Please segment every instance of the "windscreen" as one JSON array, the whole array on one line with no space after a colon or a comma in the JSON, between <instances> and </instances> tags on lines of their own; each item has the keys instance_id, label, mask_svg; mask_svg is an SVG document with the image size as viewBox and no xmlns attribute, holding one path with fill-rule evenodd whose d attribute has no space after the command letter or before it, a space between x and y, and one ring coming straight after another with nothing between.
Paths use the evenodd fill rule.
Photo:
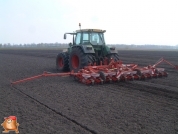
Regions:
<instances>
[{"instance_id":1,"label":"windscreen","mask_svg":"<svg viewBox=\"0 0 178 134\"><path fill-rule=\"evenodd\" d=\"M91 43L93 45L101 45L105 44L104 39L103 33L100 33L92 32L90 33L83 33L83 39L82 43Z\"/></svg>"},{"instance_id":2,"label":"windscreen","mask_svg":"<svg viewBox=\"0 0 178 134\"><path fill-rule=\"evenodd\" d=\"M96 33L92 32L94 33L90 33L90 41L92 45L103 45L104 43L103 33Z\"/></svg>"}]
</instances>

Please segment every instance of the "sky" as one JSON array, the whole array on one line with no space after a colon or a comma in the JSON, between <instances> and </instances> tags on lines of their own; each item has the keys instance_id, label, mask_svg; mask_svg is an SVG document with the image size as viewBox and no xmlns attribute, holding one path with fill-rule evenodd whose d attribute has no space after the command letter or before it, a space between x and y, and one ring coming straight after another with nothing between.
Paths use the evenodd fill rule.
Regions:
<instances>
[{"instance_id":1,"label":"sky","mask_svg":"<svg viewBox=\"0 0 178 134\"><path fill-rule=\"evenodd\" d=\"M89 28L96 29L101 29L106 30L105 36L105 40L107 44L132 44L141 45L145 44L164 45L178 45L178 0L0 0L0 44L9 43L14 44L37 43L67 43L72 42L72 38L69 36L67 36L67 40L62 39L65 32L72 32L79 29L78 23L81 23L83 29Z\"/></svg>"}]
</instances>

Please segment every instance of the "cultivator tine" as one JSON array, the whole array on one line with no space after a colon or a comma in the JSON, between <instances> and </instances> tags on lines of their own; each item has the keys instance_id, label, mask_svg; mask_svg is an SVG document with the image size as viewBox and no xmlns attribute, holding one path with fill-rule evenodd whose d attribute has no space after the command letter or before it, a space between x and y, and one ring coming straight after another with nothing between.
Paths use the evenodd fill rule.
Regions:
<instances>
[{"instance_id":1,"label":"cultivator tine","mask_svg":"<svg viewBox=\"0 0 178 134\"><path fill-rule=\"evenodd\" d=\"M104 85L104 82L100 77L99 79L102 85L103 83Z\"/></svg>"}]
</instances>

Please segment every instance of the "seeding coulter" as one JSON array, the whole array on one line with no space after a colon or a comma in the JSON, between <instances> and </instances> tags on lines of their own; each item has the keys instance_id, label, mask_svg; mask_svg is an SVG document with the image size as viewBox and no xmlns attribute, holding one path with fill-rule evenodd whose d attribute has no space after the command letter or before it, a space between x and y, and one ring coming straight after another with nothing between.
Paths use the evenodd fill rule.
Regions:
<instances>
[{"instance_id":1,"label":"seeding coulter","mask_svg":"<svg viewBox=\"0 0 178 134\"><path fill-rule=\"evenodd\" d=\"M82 69L81 69L77 72L76 73L73 71L65 73L57 73L43 72L43 74L27 78L13 82L10 83L13 85L18 84L23 82L35 79L42 77L55 76L70 76L74 77L74 79L80 82L88 85L93 84L91 85L97 84L101 84L109 82L109 83L114 82L126 81L141 80L151 79L154 78L167 77L168 75L164 68L157 68L157 67L160 63L164 62L170 65L174 68L178 70L178 66L172 64L168 61L162 58L160 60L153 65L151 65L144 67L140 67L136 64L124 64L120 61L114 61L112 58L111 61L108 65L107 63L107 65L101 62L100 65L90 65L86 66Z\"/></svg>"}]
</instances>

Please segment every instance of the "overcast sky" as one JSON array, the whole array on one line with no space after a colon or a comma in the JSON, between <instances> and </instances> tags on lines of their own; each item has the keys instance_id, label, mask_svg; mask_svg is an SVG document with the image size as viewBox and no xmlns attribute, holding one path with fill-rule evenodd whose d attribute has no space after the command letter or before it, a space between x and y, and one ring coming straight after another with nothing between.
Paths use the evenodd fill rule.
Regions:
<instances>
[{"instance_id":1,"label":"overcast sky","mask_svg":"<svg viewBox=\"0 0 178 134\"><path fill-rule=\"evenodd\" d=\"M102 29L106 30L105 39L108 44L139 44L137 45L145 44L168 45L178 45L178 0L0 0L0 43L13 43L17 44L32 43L56 43L54 42L64 43L72 41L71 38L64 40L62 35L66 32L72 32L79 29L78 25L79 21L82 25L82 28L93 28Z\"/></svg>"}]
</instances>

